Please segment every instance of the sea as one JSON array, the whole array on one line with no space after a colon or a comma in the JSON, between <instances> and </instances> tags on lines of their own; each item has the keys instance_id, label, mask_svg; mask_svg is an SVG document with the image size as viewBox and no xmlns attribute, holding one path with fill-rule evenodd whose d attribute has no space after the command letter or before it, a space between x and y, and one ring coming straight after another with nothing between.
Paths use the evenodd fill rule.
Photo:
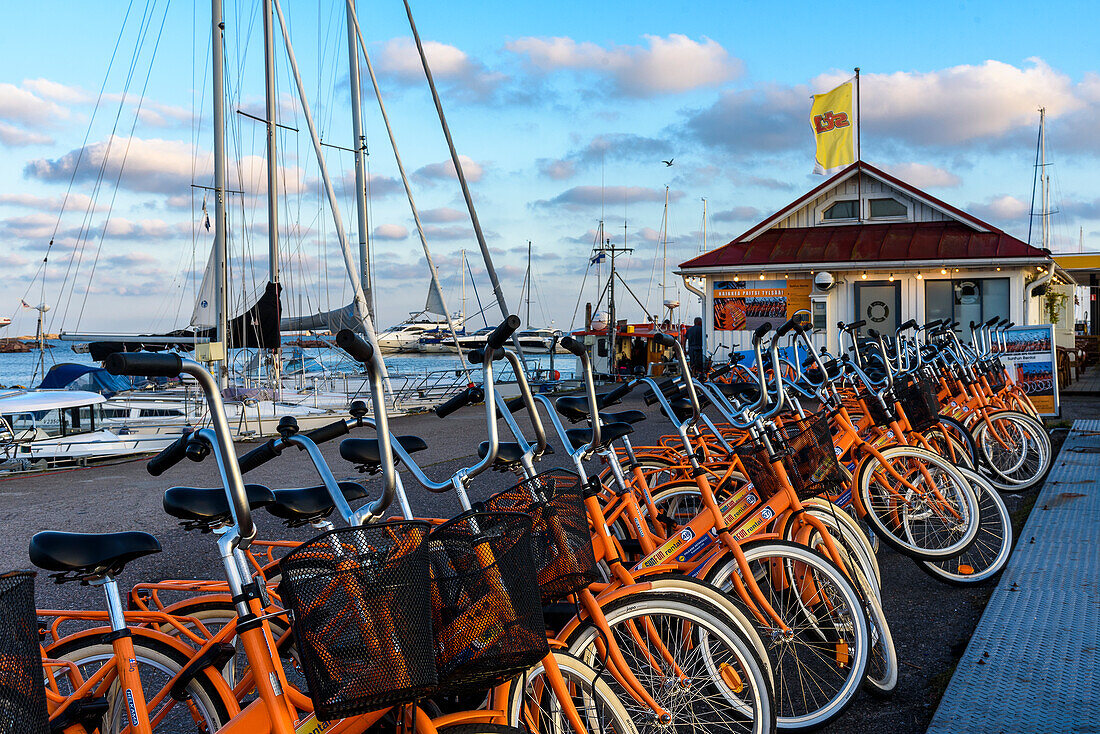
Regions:
<instances>
[{"instance_id":1,"label":"sea","mask_svg":"<svg viewBox=\"0 0 1100 734\"><path fill-rule=\"evenodd\" d=\"M72 350L73 343L56 340L47 340L50 347L44 350L44 371L40 364L40 356L38 350L26 353L0 353L0 387L35 387L41 383L44 372L55 364L70 363L98 366L87 353L77 353ZM446 370L454 370L460 366L458 355L436 354L396 354L383 356L390 375L419 375ZM577 358L570 354L540 355L526 355L529 369L552 369L557 370L565 379L574 376L577 370ZM323 365L330 368L349 361L347 355L336 347L327 348L303 347L304 356L315 358ZM245 365L250 357L250 350L235 350L229 355L232 365ZM284 343L288 345L300 337L284 337Z\"/></svg>"}]
</instances>

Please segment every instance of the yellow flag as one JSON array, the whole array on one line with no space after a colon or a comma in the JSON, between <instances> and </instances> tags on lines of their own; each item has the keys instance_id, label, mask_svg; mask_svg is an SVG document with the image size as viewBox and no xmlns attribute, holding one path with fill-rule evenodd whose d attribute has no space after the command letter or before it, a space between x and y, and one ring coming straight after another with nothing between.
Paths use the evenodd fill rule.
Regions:
<instances>
[{"instance_id":1,"label":"yellow flag","mask_svg":"<svg viewBox=\"0 0 1100 734\"><path fill-rule=\"evenodd\" d=\"M829 92L812 96L813 101L810 119L816 142L814 174L830 175L855 162L856 117L853 113L853 80L849 80Z\"/></svg>"}]
</instances>

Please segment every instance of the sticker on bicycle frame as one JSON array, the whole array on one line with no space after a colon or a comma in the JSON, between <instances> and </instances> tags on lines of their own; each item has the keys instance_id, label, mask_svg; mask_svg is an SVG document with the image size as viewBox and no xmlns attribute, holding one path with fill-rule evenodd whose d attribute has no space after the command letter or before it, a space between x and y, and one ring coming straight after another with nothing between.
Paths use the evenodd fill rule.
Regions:
<instances>
[{"instance_id":1,"label":"sticker on bicycle frame","mask_svg":"<svg viewBox=\"0 0 1100 734\"><path fill-rule=\"evenodd\" d=\"M323 721L316 719L315 715L311 714L301 725L296 728L296 734L321 734L334 726L340 721Z\"/></svg>"},{"instance_id":2,"label":"sticker on bicycle frame","mask_svg":"<svg viewBox=\"0 0 1100 734\"><path fill-rule=\"evenodd\" d=\"M677 562L685 562L690 561L710 547L714 543L714 538L707 534L694 541L684 552L675 557Z\"/></svg>"},{"instance_id":3,"label":"sticker on bicycle frame","mask_svg":"<svg viewBox=\"0 0 1100 734\"><path fill-rule=\"evenodd\" d=\"M738 490L719 506L727 525L732 525L748 513L760 501L759 496L753 489L753 484L748 484ZM678 555L687 543L695 537L695 533L690 527L685 527L675 536L636 565L633 570L638 570L655 567ZM683 537L685 532L690 533L687 537Z\"/></svg>"},{"instance_id":4,"label":"sticker on bicycle frame","mask_svg":"<svg viewBox=\"0 0 1100 734\"><path fill-rule=\"evenodd\" d=\"M736 530L733 536L738 541L746 539L765 526L770 519L774 516L774 512L771 507L765 506L760 512L755 515L745 524Z\"/></svg>"},{"instance_id":5,"label":"sticker on bicycle frame","mask_svg":"<svg viewBox=\"0 0 1100 734\"><path fill-rule=\"evenodd\" d=\"M132 689L126 688L125 695L128 707L131 724L136 728L138 725L138 717L134 695Z\"/></svg>"}]
</instances>

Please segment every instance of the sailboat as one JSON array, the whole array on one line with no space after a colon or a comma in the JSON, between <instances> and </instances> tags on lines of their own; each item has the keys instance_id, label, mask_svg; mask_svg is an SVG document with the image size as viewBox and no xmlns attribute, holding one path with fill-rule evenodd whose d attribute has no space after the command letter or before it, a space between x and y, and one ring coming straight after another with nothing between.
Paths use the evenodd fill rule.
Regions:
<instances>
[{"instance_id":1,"label":"sailboat","mask_svg":"<svg viewBox=\"0 0 1100 734\"><path fill-rule=\"evenodd\" d=\"M425 351L419 348L420 338L432 335L441 342L449 337L443 301L439 291L434 282L430 283L424 308L420 311L411 313L409 319L378 333L377 342L382 351L388 353ZM463 315L454 315L451 320L456 328L461 328L463 321Z\"/></svg>"}]
</instances>

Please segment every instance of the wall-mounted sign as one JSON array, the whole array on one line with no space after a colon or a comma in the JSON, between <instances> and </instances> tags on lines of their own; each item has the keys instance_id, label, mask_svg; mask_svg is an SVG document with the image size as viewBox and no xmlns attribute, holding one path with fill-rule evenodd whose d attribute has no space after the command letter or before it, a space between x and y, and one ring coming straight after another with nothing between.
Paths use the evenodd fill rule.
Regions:
<instances>
[{"instance_id":1,"label":"wall-mounted sign","mask_svg":"<svg viewBox=\"0 0 1100 734\"><path fill-rule=\"evenodd\" d=\"M770 323L776 328L800 310L809 310L812 280L782 279L778 280L716 281L713 288L713 304L714 330L722 331L754 330L765 323Z\"/></svg>"},{"instance_id":2,"label":"wall-mounted sign","mask_svg":"<svg viewBox=\"0 0 1100 734\"><path fill-rule=\"evenodd\" d=\"M1014 326L1005 333L1007 352L1000 357L1013 379L1022 387L1041 415L1048 416L1058 416L1060 411L1058 377L1056 368L1057 358L1054 340L1054 325Z\"/></svg>"}]
</instances>

